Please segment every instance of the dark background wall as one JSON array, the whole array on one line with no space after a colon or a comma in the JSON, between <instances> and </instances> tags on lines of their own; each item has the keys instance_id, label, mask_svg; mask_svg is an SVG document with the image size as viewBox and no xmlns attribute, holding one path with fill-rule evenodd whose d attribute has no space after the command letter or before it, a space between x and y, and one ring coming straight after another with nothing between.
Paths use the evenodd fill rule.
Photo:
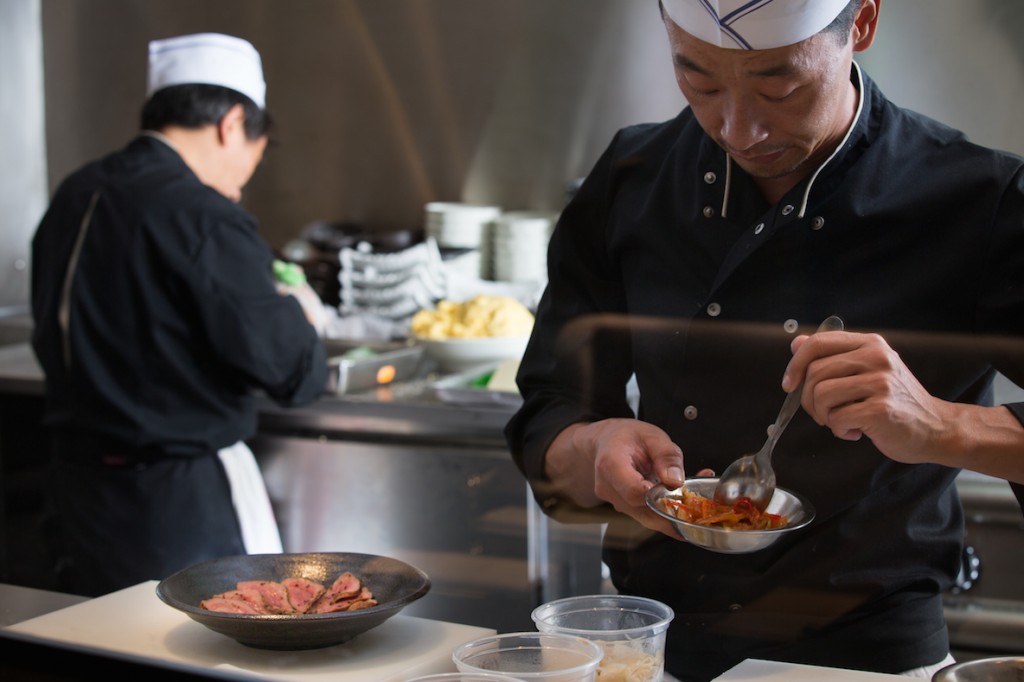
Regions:
<instances>
[{"instance_id":1,"label":"dark background wall","mask_svg":"<svg viewBox=\"0 0 1024 682\"><path fill-rule=\"evenodd\" d=\"M248 188L244 204L259 218L265 238L278 247L314 220L355 221L377 232L422 227L423 204L434 199L494 203L506 209L559 209L567 181L585 174L618 126L672 117L684 103L675 86L655 0L4 0L0 5L0 259L0 305L27 300L27 245L50 190L65 174L86 161L124 144L134 133L144 92L148 40L195 31L221 31L248 37L262 52L269 86L269 105L280 123L279 140ZM1024 154L1024 40L1024 4L1016 0L890 0L883 4L878 40L859 60L894 100L963 129L976 141Z\"/></svg>"}]
</instances>

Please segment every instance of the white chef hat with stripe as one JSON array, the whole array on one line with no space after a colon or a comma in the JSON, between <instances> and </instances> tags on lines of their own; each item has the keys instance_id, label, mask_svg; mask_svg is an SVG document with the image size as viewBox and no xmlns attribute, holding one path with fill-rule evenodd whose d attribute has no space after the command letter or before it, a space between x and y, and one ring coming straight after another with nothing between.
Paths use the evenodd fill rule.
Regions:
<instances>
[{"instance_id":1,"label":"white chef hat with stripe","mask_svg":"<svg viewBox=\"0 0 1024 682\"><path fill-rule=\"evenodd\" d=\"M264 79L260 55L253 45L244 39L217 33L198 33L149 42L149 61L147 97L165 87L187 84L205 84L222 86L239 92L253 100L262 110L265 106L266 86Z\"/></svg>"},{"instance_id":2,"label":"white chef hat with stripe","mask_svg":"<svg viewBox=\"0 0 1024 682\"><path fill-rule=\"evenodd\" d=\"M851 0L662 0L665 12L672 21L689 34L718 47L736 49L770 49L794 44L809 38L827 27L848 4Z\"/></svg>"}]
</instances>

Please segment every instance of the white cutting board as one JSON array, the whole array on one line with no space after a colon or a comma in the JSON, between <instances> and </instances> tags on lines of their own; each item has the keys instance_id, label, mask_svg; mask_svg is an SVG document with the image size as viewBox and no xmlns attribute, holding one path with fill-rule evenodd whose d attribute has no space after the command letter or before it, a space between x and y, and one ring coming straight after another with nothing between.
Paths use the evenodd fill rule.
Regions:
<instances>
[{"instance_id":1,"label":"white cutting board","mask_svg":"<svg viewBox=\"0 0 1024 682\"><path fill-rule=\"evenodd\" d=\"M712 682L894 682L898 680L907 681L907 677L902 676L844 669L823 667L751 659L743 662L716 678Z\"/></svg>"},{"instance_id":2,"label":"white cutting board","mask_svg":"<svg viewBox=\"0 0 1024 682\"><path fill-rule=\"evenodd\" d=\"M257 680L356 682L402 682L418 675L456 671L450 655L457 645L484 636L495 634L495 630L399 615L347 642L327 648L301 651L271 651L244 646L197 623L161 601L155 594L156 581L150 581L0 629L2 636L157 666L232 680Z\"/></svg>"}]
</instances>

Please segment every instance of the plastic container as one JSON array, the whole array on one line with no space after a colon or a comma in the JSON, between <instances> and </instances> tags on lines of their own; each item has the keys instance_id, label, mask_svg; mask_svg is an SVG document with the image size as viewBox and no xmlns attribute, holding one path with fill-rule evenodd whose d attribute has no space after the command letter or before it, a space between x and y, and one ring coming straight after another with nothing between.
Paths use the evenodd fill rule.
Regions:
<instances>
[{"instance_id":1,"label":"plastic container","mask_svg":"<svg viewBox=\"0 0 1024 682\"><path fill-rule=\"evenodd\" d=\"M601 647L583 638L569 635L538 632L518 632L485 637L461 645L454 650L452 657L459 672L491 672L504 674L521 681L566 682L595 682L597 670L603 654Z\"/></svg>"},{"instance_id":2,"label":"plastic container","mask_svg":"<svg viewBox=\"0 0 1024 682\"><path fill-rule=\"evenodd\" d=\"M444 673L432 674L407 680L404 682L520 682L515 678L505 675L494 673L472 672L465 673L459 672L454 673Z\"/></svg>"},{"instance_id":3,"label":"plastic container","mask_svg":"<svg viewBox=\"0 0 1024 682\"><path fill-rule=\"evenodd\" d=\"M621 595L587 595L554 600L538 607L530 614L539 631L584 637L598 644L604 653L600 666L599 678L601 682L660 682L664 672L665 645L666 633L674 614L671 608L658 601L641 597Z\"/></svg>"}]
</instances>

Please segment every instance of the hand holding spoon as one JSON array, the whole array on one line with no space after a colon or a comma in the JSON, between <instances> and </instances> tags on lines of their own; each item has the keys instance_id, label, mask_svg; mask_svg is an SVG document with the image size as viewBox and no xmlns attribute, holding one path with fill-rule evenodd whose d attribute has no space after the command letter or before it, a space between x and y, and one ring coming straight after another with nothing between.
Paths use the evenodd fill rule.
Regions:
<instances>
[{"instance_id":1,"label":"hand holding spoon","mask_svg":"<svg viewBox=\"0 0 1024 682\"><path fill-rule=\"evenodd\" d=\"M800 386L788 394L763 446L758 452L738 458L722 473L714 492L714 501L722 504L733 505L741 498L748 497L753 506L762 511L766 508L775 492L776 478L771 462L772 452L780 436L800 406L804 382ZM839 317L833 315L823 321L816 332L842 330L845 326Z\"/></svg>"}]
</instances>

